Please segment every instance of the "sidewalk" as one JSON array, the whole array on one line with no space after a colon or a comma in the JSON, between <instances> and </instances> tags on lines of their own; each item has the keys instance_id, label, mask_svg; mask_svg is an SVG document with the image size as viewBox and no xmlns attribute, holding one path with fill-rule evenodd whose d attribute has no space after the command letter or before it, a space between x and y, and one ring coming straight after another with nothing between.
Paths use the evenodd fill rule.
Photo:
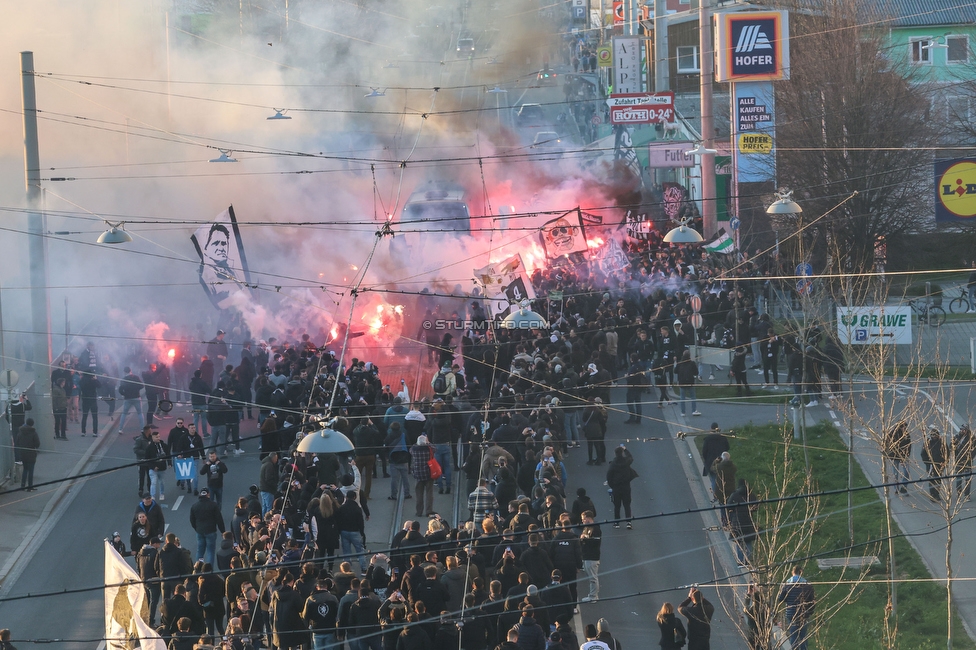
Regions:
<instances>
[{"instance_id":1,"label":"sidewalk","mask_svg":"<svg viewBox=\"0 0 976 650\"><path fill-rule=\"evenodd\" d=\"M907 494L893 499L892 512L897 526L922 559L930 574L937 579L945 579L945 520L936 506L926 497L924 483ZM791 409L771 404L699 403L702 417L681 417L678 405L666 407L662 413L673 436L682 431L697 434L705 434L713 421L725 431L748 424L762 424L791 422ZM976 638L976 582L967 579L976 574L976 558L969 551L966 540L976 539L976 517L971 516L976 507L976 500L968 504L953 524L952 530L955 541L952 557L953 576L967 578L955 582L953 588L954 604L970 638ZM687 452L681 455L689 481L700 507L707 507L711 504L707 480L701 476L702 462L693 436L674 441L680 450L684 444ZM879 451L875 443L865 435L855 432L854 450L856 459L868 481L874 484L882 483ZM801 410L808 426L827 419L838 429L844 442L848 442L847 429L842 420L842 414L827 404ZM742 571L736 565L728 535L720 530L709 531L710 541L721 551L717 554L727 575L736 575ZM916 439L913 445L914 464L911 478L918 479L920 445ZM704 514L705 521L719 527L718 511ZM967 421L953 411L952 419L957 425ZM878 489L879 500L883 496Z\"/></svg>"},{"instance_id":2,"label":"sidewalk","mask_svg":"<svg viewBox=\"0 0 976 650\"><path fill-rule=\"evenodd\" d=\"M80 490L72 488L80 482L74 480L46 485L42 484L84 473L96 466L113 440L118 420L118 413L112 417L102 416L103 425L97 437L81 437L76 426L69 426L68 439L65 443L54 440L51 432L39 432L41 445L35 469L34 481L37 491L29 493L19 490L19 481L10 480L0 494L0 518L4 522L0 529L0 595L4 595L26 566L34 552L63 513L70 505Z\"/></svg>"}]
</instances>

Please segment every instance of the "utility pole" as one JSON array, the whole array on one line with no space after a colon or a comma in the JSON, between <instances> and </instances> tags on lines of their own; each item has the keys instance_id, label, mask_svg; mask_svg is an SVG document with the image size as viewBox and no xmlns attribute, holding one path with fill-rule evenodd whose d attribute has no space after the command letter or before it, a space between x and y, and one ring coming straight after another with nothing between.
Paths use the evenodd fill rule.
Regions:
<instances>
[{"instance_id":1,"label":"utility pole","mask_svg":"<svg viewBox=\"0 0 976 650\"><path fill-rule=\"evenodd\" d=\"M25 50L21 55L26 181L28 208L28 243L32 324L32 344L35 381L36 401L44 399L45 403L32 410L31 415L36 421L38 430L49 431L54 429L50 406L47 401L50 390L51 351L52 347L50 313L47 290L47 265L46 261L45 216L40 210L41 200L40 169L33 53Z\"/></svg>"},{"instance_id":2,"label":"utility pole","mask_svg":"<svg viewBox=\"0 0 976 650\"><path fill-rule=\"evenodd\" d=\"M667 0L655 0L654 25L654 52L655 72L654 76L655 84L654 91L661 92L669 90L669 77L670 73L668 39L668 21L666 15Z\"/></svg>"},{"instance_id":3,"label":"utility pole","mask_svg":"<svg viewBox=\"0 0 976 650\"><path fill-rule=\"evenodd\" d=\"M712 91L714 75L714 59L710 0L699 0L699 32L700 102L702 147L707 150L714 149L714 135L712 97ZM702 185L701 189L702 203L703 235L706 240L712 238L717 230L717 218L715 168L715 153L701 155L701 167Z\"/></svg>"}]
</instances>

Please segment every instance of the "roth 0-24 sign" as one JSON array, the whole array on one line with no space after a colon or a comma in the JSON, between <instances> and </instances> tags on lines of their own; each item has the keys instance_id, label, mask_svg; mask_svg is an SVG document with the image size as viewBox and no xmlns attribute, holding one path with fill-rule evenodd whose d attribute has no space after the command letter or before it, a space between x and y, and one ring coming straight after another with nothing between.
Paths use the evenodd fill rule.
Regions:
<instances>
[{"instance_id":1,"label":"roth 0-24 sign","mask_svg":"<svg viewBox=\"0 0 976 650\"><path fill-rule=\"evenodd\" d=\"M606 101L609 107L611 124L646 124L670 122L675 121L674 102L674 92L663 92L661 93L626 93L614 94Z\"/></svg>"}]
</instances>

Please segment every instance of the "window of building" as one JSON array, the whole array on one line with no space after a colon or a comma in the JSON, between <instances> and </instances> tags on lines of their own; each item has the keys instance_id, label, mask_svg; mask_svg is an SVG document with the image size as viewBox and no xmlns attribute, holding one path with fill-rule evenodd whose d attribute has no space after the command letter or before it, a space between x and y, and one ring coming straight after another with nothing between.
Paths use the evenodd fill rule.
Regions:
<instances>
[{"instance_id":1,"label":"window of building","mask_svg":"<svg viewBox=\"0 0 976 650\"><path fill-rule=\"evenodd\" d=\"M946 36L947 54L947 62L950 64L969 63L969 54L968 37L964 35L958 35L956 36Z\"/></svg>"},{"instance_id":2,"label":"window of building","mask_svg":"<svg viewBox=\"0 0 976 650\"><path fill-rule=\"evenodd\" d=\"M919 65L930 65L932 61L932 41L928 38L920 38L910 40L911 63Z\"/></svg>"},{"instance_id":3,"label":"window of building","mask_svg":"<svg viewBox=\"0 0 976 650\"><path fill-rule=\"evenodd\" d=\"M679 46L676 48L677 62L677 73L700 73L698 57L698 46Z\"/></svg>"},{"instance_id":4,"label":"window of building","mask_svg":"<svg viewBox=\"0 0 976 650\"><path fill-rule=\"evenodd\" d=\"M947 98L947 117L949 121L960 120L958 121L970 122L970 102L968 97L952 95Z\"/></svg>"}]
</instances>

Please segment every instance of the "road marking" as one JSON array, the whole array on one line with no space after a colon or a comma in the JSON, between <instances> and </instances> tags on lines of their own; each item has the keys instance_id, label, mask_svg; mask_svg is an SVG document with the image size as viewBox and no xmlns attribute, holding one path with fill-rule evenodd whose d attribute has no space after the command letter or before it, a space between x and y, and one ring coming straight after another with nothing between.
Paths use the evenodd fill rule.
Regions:
<instances>
[{"instance_id":1,"label":"road marking","mask_svg":"<svg viewBox=\"0 0 976 650\"><path fill-rule=\"evenodd\" d=\"M835 421L838 419L836 415L832 409L828 409L828 412L831 418Z\"/></svg>"},{"instance_id":2,"label":"road marking","mask_svg":"<svg viewBox=\"0 0 976 650\"><path fill-rule=\"evenodd\" d=\"M102 639L96 649L97 650L104 650L104 649L106 646L106 642L103 640Z\"/></svg>"},{"instance_id":3,"label":"road marking","mask_svg":"<svg viewBox=\"0 0 976 650\"><path fill-rule=\"evenodd\" d=\"M170 524L166 523L164 527L164 537L167 532L168 532L168 528L170 527Z\"/></svg>"},{"instance_id":4,"label":"road marking","mask_svg":"<svg viewBox=\"0 0 976 650\"><path fill-rule=\"evenodd\" d=\"M178 510L184 498L183 494L177 498L177 499L170 510L174 511Z\"/></svg>"}]
</instances>

